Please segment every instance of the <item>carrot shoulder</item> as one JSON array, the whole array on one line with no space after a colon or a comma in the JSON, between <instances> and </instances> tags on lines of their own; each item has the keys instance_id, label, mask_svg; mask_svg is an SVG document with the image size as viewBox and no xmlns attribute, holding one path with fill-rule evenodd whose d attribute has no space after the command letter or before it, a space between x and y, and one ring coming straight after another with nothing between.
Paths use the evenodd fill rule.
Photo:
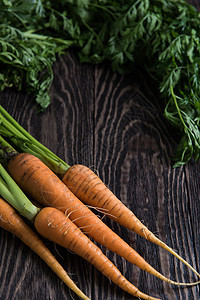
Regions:
<instances>
[{"instance_id":1,"label":"carrot shoulder","mask_svg":"<svg viewBox=\"0 0 200 300\"><path fill-rule=\"evenodd\" d=\"M63 247L72 251L80 256L86 260L94 266L114 283L126 292L141 299L156 300L157 298L152 297L145 294L141 292L123 276L119 270L115 266L102 252L70 219L66 217L64 213L59 210L55 208L49 207L45 207L40 211L36 217L35 222L35 227L38 232L44 237L58 244Z\"/></svg>"},{"instance_id":2,"label":"carrot shoulder","mask_svg":"<svg viewBox=\"0 0 200 300\"><path fill-rule=\"evenodd\" d=\"M8 163L7 170L24 192L45 206L55 207L65 213L82 231L86 231L88 236L108 249L124 258L133 264L166 282L178 285L192 285L195 283L178 283L167 278L157 271L149 264L132 248L116 234L76 197L68 188L48 167L37 158L27 153L20 153L12 158Z\"/></svg>"},{"instance_id":3,"label":"carrot shoulder","mask_svg":"<svg viewBox=\"0 0 200 300\"><path fill-rule=\"evenodd\" d=\"M0 199L0 227L12 233L16 236L35 252L56 274L62 281L80 297L86 300L90 299L77 287L73 281L51 253L38 236L22 219L19 215L14 208L1 198Z\"/></svg>"}]
</instances>

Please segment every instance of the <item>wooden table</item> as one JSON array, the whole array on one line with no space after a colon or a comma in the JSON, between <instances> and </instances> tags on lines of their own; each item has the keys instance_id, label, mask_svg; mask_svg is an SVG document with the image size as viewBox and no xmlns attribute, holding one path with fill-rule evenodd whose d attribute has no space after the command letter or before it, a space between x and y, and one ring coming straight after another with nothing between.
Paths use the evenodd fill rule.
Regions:
<instances>
[{"instance_id":1,"label":"wooden table","mask_svg":"<svg viewBox=\"0 0 200 300\"><path fill-rule=\"evenodd\" d=\"M192 161L186 165L177 169L173 169L171 159L176 142L172 129L164 118L158 95L151 85L148 77L136 69L131 75L123 76L113 72L107 64L98 65L80 64L77 57L73 52L69 51L68 55L59 57L54 66L54 80L51 90L52 103L44 113L37 113L35 104L30 96L10 89L0 94L0 104L26 129L36 138L69 164L81 163L95 170L108 186L136 215L152 231L161 239L174 249L200 272L200 241L199 237L200 229L200 208L199 203L200 189L199 178L200 164ZM0 300L48 300L78 299L31 250L10 233L0 229ZM88 263L74 254L45 240L44 242L78 285L91 299L122 300L134 299L118 288ZM137 251L160 272L176 281L191 282L197 279L187 268L170 254L117 224L108 218L104 218L104 222L110 227ZM103 251L117 266L126 277L144 293L167 300L200 300L199 286L190 288L181 288L164 283L160 280L130 264L120 257L101 247Z\"/></svg>"}]
</instances>

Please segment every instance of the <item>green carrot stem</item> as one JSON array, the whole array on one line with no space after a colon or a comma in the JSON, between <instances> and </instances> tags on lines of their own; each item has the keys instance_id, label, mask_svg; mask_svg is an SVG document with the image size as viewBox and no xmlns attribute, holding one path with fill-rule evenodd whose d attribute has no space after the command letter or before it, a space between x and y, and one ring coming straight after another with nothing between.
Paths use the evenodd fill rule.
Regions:
<instances>
[{"instance_id":1,"label":"green carrot stem","mask_svg":"<svg viewBox=\"0 0 200 300\"><path fill-rule=\"evenodd\" d=\"M16 150L7 142L1 137L3 136L0 136L0 144L1 148L5 149L7 153L14 152L16 152Z\"/></svg>"},{"instance_id":2,"label":"green carrot stem","mask_svg":"<svg viewBox=\"0 0 200 300\"><path fill-rule=\"evenodd\" d=\"M53 152L39 142L31 135L21 126L20 126L18 122L14 120L6 110L0 105L0 124L1 122L0 133L5 136L18 148L22 151L28 153L32 154L40 159L53 171L59 176L64 175L67 170L70 166L53 153Z\"/></svg>"},{"instance_id":3,"label":"green carrot stem","mask_svg":"<svg viewBox=\"0 0 200 300\"><path fill-rule=\"evenodd\" d=\"M10 159L15 155L18 153L10 144L3 139L1 135L0 136L0 154L1 154L0 158L0 162L4 165L4 164L6 165L9 159Z\"/></svg>"},{"instance_id":4,"label":"green carrot stem","mask_svg":"<svg viewBox=\"0 0 200 300\"><path fill-rule=\"evenodd\" d=\"M39 40L45 41L50 44L53 41L57 42L59 44L69 47L76 45L76 42L71 40L66 40L59 38L47 36L40 34L34 33L34 31L32 30L28 30L30 31L23 32L23 36L26 38L30 39Z\"/></svg>"},{"instance_id":5,"label":"green carrot stem","mask_svg":"<svg viewBox=\"0 0 200 300\"><path fill-rule=\"evenodd\" d=\"M1 163L0 165L0 195L9 203L23 216L32 221L33 221L40 209L33 205L16 183L7 172L2 165Z\"/></svg>"}]
</instances>

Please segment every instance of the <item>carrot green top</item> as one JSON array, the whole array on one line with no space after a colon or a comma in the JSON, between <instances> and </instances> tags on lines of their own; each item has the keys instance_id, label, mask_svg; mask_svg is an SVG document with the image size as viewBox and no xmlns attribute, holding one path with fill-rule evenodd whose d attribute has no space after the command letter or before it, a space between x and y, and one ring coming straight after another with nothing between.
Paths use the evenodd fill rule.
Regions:
<instances>
[{"instance_id":1,"label":"carrot green top","mask_svg":"<svg viewBox=\"0 0 200 300\"><path fill-rule=\"evenodd\" d=\"M6 110L0 105L0 134L6 138L7 138L15 145L16 149L19 149L24 152L29 153L36 156L41 160L53 171L59 176L62 177L70 166L68 165L51 151L39 142L32 136L21 126L20 126L18 122L14 120Z\"/></svg>"}]
</instances>

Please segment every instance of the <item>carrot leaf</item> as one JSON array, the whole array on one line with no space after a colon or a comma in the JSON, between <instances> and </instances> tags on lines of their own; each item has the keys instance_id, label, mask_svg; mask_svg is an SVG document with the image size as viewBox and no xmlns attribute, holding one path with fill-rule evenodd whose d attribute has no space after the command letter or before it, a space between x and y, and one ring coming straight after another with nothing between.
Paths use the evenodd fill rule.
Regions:
<instances>
[{"instance_id":1,"label":"carrot leaf","mask_svg":"<svg viewBox=\"0 0 200 300\"><path fill-rule=\"evenodd\" d=\"M114 71L122 73L132 72L138 66L144 72L149 74L156 82L160 96L161 104L164 109L166 119L175 126L179 143L174 158L176 167L186 163L193 157L198 161L200 157L199 137L200 95L199 85L200 77L200 39L199 35L200 21L200 14L195 7L191 5L185 0L153 0L115 1L111 0L97 1L86 0L82 1L62 0L58 2L41 0L37 1L26 0L22 1L15 0L11 1L4 0L0 5L0 17L1 21L0 30L0 92L7 87L14 87L32 94L41 110L45 110L51 102L50 95L50 90L53 79L53 65L58 55L66 53L68 49L73 47L81 62L98 63L105 61L110 63ZM171 87L177 97L178 109L171 92Z\"/></svg>"}]
</instances>

